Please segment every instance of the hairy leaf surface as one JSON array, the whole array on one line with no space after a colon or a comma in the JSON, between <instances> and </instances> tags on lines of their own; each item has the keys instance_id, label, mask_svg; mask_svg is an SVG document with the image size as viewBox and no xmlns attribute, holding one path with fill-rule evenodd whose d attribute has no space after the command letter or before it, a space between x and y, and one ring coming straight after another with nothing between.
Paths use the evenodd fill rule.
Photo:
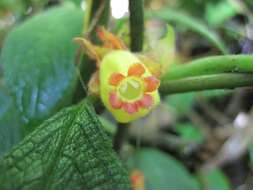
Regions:
<instances>
[{"instance_id":1,"label":"hairy leaf surface","mask_svg":"<svg viewBox=\"0 0 253 190\"><path fill-rule=\"evenodd\" d=\"M67 189L107 190L111 189L124 190L130 189L128 182L127 174L111 147L111 143L94 112L88 102L84 101L79 105L63 110L37 128L30 134L16 147L0 161L0 189L10 190L13 189L51 189L55 190L60 189L62 190Z\"/></svg>"}]
</instances>

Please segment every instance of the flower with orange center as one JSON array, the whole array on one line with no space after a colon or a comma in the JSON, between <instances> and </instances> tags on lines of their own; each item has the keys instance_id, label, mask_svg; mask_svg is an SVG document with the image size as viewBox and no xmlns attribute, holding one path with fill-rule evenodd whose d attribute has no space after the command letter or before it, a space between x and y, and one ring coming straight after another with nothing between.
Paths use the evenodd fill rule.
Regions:
<instances>
[{"instance_id":1,"label":"flower with orange center","mask_svg":"<svg viewBox=\"0 0 253 190\"><path fill-rule=\"evenodd\" d=\"M135 55L127 51L114 51L110 54L106 55L101 64L100 73L100 91L102 99L105 105L111 112L118 121L123 122L128 122L136 119L145 115L156 105L160 102L159 94L158 93L158 89L160 82L156 77L152 76L148 69L138 59Z\"/></svg>"},{"instance_id":2,"label":"flower with orange center","mask_svg":"<svg viewBox=\"0 0 253 190\"><path fill-rule=\"evenodd\" d=\"M152 76L146 77L142 77L145 71L144 66L140 63L136 63L129 67L127 77L120 73L113 73L109 79L109 84L115 86L115 90L110 93L109 99L111 106L115 109L121 109L125 110L128 114L132 114L136 113L140 109L146 109L150 108L153 104L153 97L148 93L155 91L159 87L160 81L156 77Z\"/></svg>"}]
</instances>

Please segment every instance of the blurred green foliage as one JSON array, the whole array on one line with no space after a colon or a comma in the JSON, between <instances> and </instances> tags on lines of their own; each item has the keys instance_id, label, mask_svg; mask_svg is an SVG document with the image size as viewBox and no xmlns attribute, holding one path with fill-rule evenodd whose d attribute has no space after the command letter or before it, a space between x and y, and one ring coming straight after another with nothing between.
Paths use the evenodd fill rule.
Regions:
<instances>
[{"instance_id":1,"label":"blurred green foliage","mask_svg":"<svg viewBox=\"0 0 253 190\"><path fill-rule=\"evenodd\" d=\"M221 1L215 4L210 3L208 4L207 5L205 12L205 17L207 21L210 25L216 26L220 26L221 25L226 21L237 14L237 10L236 10L235 6L227 1ZM219 14L216 13L218 12Z\"/></svg>"},{"instance_id":2,"label":"blurred green foliage","mask_svg":"<svg viewBox=\"0 0 253 190\"><path fill-rule=\"evenodd\" d=\"M175 127L176 132L178 132L180 136L184 141L189 142L202 143L205 137L201 130L196 126L191 123L178 123Z\"/></svg>"},{"instance_id":3,"label":"blurred green foliage","mask_svg":"<svg viewBox=\"0 0 253 190\"><path fill-rule=\"evenodd\" d=\"M129 167L132 171L137 169L141 171L144 175L145 186L146 190L153 190L157 189L162 190L168 190L168 187L172 189L193 190L199 190L200 187L196 179L191 175L189 173L186 169L181 163L171 156L155 149L139 149L134 155L128 162Z\"/></svg>"},{"instance_id":4,"label":"blurred green foliage","mask_svg":"<svg viewBox=\"0 0 253 190\"><path fill-rule=\"evenodd\" d=\"M230 190L231 188L230 183L229 185L228 179L221 170L217 169L212 169L214 170L205 171L205 172L200 174L200 178L203 185L203 188L206 190Z\"/></svg>"},{"instance_id":5,"label":"blurred green foliage","mask_svg":"<svg viewBox=\"0 0 253 190\"><path fill-rule=\"evenodd\" d=\"M196 92L192 92L176 94L170 95L166 97L166 102L168 106L172 108L176 115L180 117L190 112L193 107L193 105L198 103L198 97L204 98L206 100L212 100L210 99L220 98L228 95L232 93L231 92L230 90L205 90L207 91Z\"/></svg>"}]
</instances>

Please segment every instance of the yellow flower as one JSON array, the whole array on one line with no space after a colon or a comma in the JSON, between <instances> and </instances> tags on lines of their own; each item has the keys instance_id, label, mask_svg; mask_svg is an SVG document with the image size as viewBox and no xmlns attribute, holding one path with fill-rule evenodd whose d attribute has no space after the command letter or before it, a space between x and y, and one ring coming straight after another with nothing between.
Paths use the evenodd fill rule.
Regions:
<instances>
[{"instance_id":1,"label":"yellow flower","mask_svg":"<svg viewBox=\"0 0 253 190\"><path fill-rule=\"evenodd\" d=\"M116 50L107 54L103 59L101 63L99 72L100 86L100 92L101 98L104 104L108 110L112 113L116 120L123 123L129 122L138 118L144 116L155 106L160 102L160 98L158 93L158 89L160 82L155 76L153 76L145 66L135 55L127 51L121 50Z\"/></svg>"},{"instance_id":2,"label":"yellow flower","mask_svg":"<svg viewBox=\"0 0 253 190\"><path fill-rule=\"evenodd\" d=\"M146 57L139 56L128 51L126 47L122 41L114 35L103 28L98 28L97 32L99 38L103 44L101 47L93 44L84 38L75 38L74 41L81 45L82 48L85 49L90 58L96 60L97 70L92 76L89 83L89 92L93 94L99 94L106 108L110 111L117 121L125 123L135 120L146 115L153 108L160 103L160 99L158 89L160 82L154 74L160 73L160 69L150 69L151 67L147 67L147 62L153 62ZM148 65L153 65L149 63Z\"/></svg>"}]
</instances>

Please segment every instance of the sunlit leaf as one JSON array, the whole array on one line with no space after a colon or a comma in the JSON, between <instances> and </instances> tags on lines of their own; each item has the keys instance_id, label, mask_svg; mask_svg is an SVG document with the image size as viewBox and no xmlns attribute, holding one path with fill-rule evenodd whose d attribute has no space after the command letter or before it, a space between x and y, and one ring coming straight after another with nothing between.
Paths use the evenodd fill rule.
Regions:
<instances>
[{"instance_id":1,"label":"sunlit leaf","mask_svg":"<svg viewBox=\"0 0 253 190\"><path fill-rule=\"evenodd\" d=\"M83 13L79 8L75 8L71 3L71 5L55 8L44 12L29 19L11 31L6 40L2 49L1 60L4 70L4 78L11 93L14 98L17 109L20 113L28 131L32 130L36 125L63 107L70 104L77 81L77 77L74 62L76 47L72 40L76 36L80 34L81 30Z\"/></svg>"}]
</instances>

